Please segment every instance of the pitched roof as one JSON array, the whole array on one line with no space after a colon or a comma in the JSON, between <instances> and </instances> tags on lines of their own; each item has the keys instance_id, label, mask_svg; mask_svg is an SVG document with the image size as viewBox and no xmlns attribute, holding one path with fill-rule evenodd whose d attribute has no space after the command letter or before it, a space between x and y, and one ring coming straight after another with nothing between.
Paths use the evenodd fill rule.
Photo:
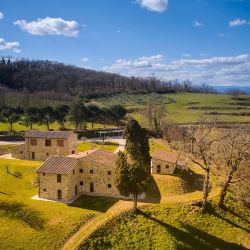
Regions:
<instances>
[{"instance_id":1,"label":"pitched roof","mask_svg":"<svg viewBox=\"0 0 250 250\"><path fill-rule=\"evenodd\" d=\"M57 156L51 156L41 165L39 169L36 170L37 173L41 173L58 174L68 174L74 167L77 163L78 161L79 160L71 157Z\"/></svg>"},{"instance_id":2,"label":"pitched roof","mask_svg":"<svg viewBox=\"0 0 250 250\"><path fill-rule=\"evenodd\" d=\"M152 158L153 158L169 162L174 163L176 163L178 158L178 155L174 154L175 153L159 150L155 150L153 153Z\"/></svg>"},{"instance_id":3,"label":"pitched roof","mask_svg":"<svg viewBox=\"0 0 250 250\"><path fill-rule=\"evenodd\" d=\"M62 139L65 139L69 137L69 136L73 134L73 132L71 131L43 131L31 130L27 132L26 131L25 137L43 138Z\"/></svg>"},{"instance_id":4,"label":"pitched roof","mask_svg":"<svg viewBox=\"0 0 250 250\"><path fill-rule=\"evenodd\" d=\"M107 150L99 149L97 150L93 150L95 151L91 152L84 157L84 159L87 159L95 161L104 165L115 166L116 158L117 160L117 155Z\"/></svg>"}]
</instances>

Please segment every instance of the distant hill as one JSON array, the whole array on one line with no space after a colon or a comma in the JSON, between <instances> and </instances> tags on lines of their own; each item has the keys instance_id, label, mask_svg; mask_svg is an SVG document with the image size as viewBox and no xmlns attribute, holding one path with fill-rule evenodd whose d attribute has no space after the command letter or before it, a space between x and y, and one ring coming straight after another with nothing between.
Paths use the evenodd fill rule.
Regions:
<instances>
[{"instance_id":1,"label":"distant hill","mask_svg":"<svg viewBox=\"0 0 250 250\"><path fill-rule=\"evenodd\" d=\"M147 93L151 92L164 93L179 91L198 92L208 92L209 90L208 86L204 84L201 86L194 86L191 82L187 81L181 83L177 80L164 82L154 77L141 78L139 77L128 77L117 74L110 73L81 68L74 66L56 62L37 60L11 60L8 58L2 58L0 61L0 86L7 89L26 93L45 92L56 93L54 94L62 93L71 96L76 96L76 95L93 97L118 93Z\"/></svg>"}]
</instances>

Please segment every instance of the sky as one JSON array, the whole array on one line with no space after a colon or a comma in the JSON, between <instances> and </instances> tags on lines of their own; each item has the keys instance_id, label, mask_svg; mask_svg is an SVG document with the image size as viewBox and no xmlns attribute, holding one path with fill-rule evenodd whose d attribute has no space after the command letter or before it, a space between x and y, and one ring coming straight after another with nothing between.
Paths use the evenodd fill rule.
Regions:
<instances>
[{"instance_id":1,"label":"sky","mask_svg":"<svg viewBox=\"0 0 250 250\"><path fill-rule=\"evenodd\" d=\"M34 0L0 0L0 56L10 56L14 58L21 58L51 60L86 68L137 76L155 76L162 79L169 80L177 79L182 80L190 80L196 83L207 83L211 85L225 85L250 86L250 0Z\"/></svg>"}]
</instances>

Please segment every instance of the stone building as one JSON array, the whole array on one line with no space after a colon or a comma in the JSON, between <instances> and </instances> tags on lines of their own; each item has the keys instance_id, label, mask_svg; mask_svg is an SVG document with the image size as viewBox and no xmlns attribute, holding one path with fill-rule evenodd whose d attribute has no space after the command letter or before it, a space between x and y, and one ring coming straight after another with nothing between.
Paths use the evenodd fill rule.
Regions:
<instances>
[{"instance_id":1,"label":"stone building","mask_svg":"<svg viewBox=\"0 0 250 250\"><path fill-rule=\"evenodd\" d=\"M66 156L64 155L75 154L77 149L77 135L71 131L39 131L31 130L25 134L25 143L17 146L12 149L12 156L15 158L24 159L28 159L40 161L44 161L48 158L53 155Z\"/></svg>"},{"instance_id":2,"label":"stone building","mask_svg":"<svg viewBox=\"0 0 250 250\"><path fill-rule=\"evenodd\" d=\"M178 155L177 155L174 153L165 151L157 150L153 152L153 153L151 161L151 173L154 174L173 174L176 168L178 159Z\"/></svg>"},{"instance_id":3,"label":"stone building","mask_svg":"<svg viewBox=\"0 0 250 250\"><path fill-rule=\"evenodd\" d=\"M117 189L114 184L115 162L118 155L105 150L100 149L98 150L92 150L67 156L52 156L47 159L37 171L39 178L39 197L42 198L54 200L58 200L64 202L69 203L83 194L120 197L119 191Z\"/></svg>"}]
</instances>

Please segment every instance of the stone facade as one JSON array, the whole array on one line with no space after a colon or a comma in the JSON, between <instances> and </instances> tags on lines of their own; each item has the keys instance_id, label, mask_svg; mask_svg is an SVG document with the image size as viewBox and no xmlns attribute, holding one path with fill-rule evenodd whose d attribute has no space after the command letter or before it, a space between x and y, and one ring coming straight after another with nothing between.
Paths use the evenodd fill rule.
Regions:
<instances>
[{"instance_id":1,"label":"stone facade","mask_svg":"<svg viewBox=\"0 0 250 250\"><path fill-rule=\"evenodd\" d=\"M177 164L178 156L175 154L171 152L161 151L158 150L154 152L153 153L151 161L151 173L154 174L173 174L176 168Z\"/></svg>"},{"instance_id":2,"label":"stone facade","mask_svg":"<svg viewBox=\"0 0 250 250\"><path fill-rule=\"evenodd\" d=\"M151 162L151 173L154 174L173 174L175 170L176 166L176 164L171 162L164 161L159 159L153 158Z\"/></svg>"},{"instance_id":3,"label":"stone facade","mask_svg":"<svg viewBox=\"0 0 250 250\"><path fill-rule=\"evenodd\" d=\"M31 131L25 135L25 143L12 148L12 155L14 158L34 160L40 161L44 161L52 155L57 155L64 156L76 153L77 147L77 136L75 133L67 131L68 132L52 131Z\"/></svg>"},{"instance_id":4,"label":"stone facade","mask_svg":"<svg viewBox=\"0 0 250 250\"><path fill-rule=\"evenodd\" d=\"M42 166L37 170L39 177L39 197L42 198L54 200L59 200L67 203L73 200L83 194L118 197L121 197L114 183L115 163L116 155L105 150L92 150L94 151L86 152L81 154L71 155L67 157L58 157L58 161L63 161L63 158L70 158L77 159L77 164L73 165L71 169L67 173L59 174L61 172L65 172L64 168L65 166L58 164L56 173L46 173L51 171L51 164L56 164L56 160L49 164L47 164L45 168ZM103 162L99 161L103 157Z\"/></svg>"}]
</instances>

